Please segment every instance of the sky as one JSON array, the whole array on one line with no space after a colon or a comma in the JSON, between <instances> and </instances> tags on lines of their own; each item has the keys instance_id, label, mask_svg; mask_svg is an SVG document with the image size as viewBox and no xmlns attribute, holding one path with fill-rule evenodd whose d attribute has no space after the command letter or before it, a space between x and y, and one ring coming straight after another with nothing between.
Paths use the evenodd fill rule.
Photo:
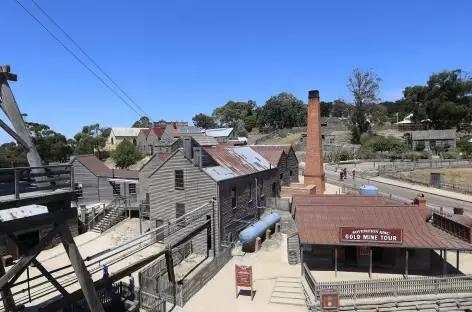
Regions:
<instances>
[{"instance_id":1,"label":"sky","mask_svg":"<svg viewBox=\"0 0 472 312\"><path fill-rule=\"evenodd\" d=\"M271 96L288 91L306 102L309 90L319 89L321 100L330 101L338 98L351 99L346 87L348 77L354 68L373 69L382 79L380 97L384 100L400 99L405 86L424 84L432 73L457 68L472 72L472 28L470 20L472 0L443 1L431 0L286 1L272 0L205 1L181 0L165 1L83 0L79 1L35 0L153 120L190 120L199 112L208 113L230 100L239 101L255 100L261 106ZM54 130L70 137L81 130L82 126L97 123L102 126L129 127L140 117L108 89L70 54L13 0L1 0L2 15L8 21L3 25L0 64L11 64L12 72L18 75L18 81L10 84L21 111L28 114L25 120L47 124ZM106 79L94 65L64 36L30 0L18 0L95 72ZM0 130L0 142L12 141L7 134Z\"/></svg>"}]
</instances>

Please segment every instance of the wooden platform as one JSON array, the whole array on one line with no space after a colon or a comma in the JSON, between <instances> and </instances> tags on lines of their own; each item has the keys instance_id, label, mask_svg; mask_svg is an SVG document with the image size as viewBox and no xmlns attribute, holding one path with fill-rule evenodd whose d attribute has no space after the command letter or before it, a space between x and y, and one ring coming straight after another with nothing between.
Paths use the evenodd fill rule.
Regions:
<instances>
[{"instance_id":1,"label":"wooden platform","mask_svg":"<svg viewBox=\"0 0 472 312\"><path fill-rule=\"evenodd\" d=\"M72 198L75 192L68 189L58 189L56 190L35 191L29 192L21 193L20 198L16 199L14 194L8 195L0 196L0 210L25 206L28 205L37 204L41 205L50 202L68 200L69 202Z\"/></svg>"}]
</instances>

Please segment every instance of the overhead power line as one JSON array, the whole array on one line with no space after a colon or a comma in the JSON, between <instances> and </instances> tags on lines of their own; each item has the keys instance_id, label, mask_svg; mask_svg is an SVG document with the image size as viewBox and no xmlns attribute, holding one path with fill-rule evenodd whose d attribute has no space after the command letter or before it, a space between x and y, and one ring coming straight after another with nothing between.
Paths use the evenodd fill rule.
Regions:
<instances>
[{"instance_id":1,"label":"overhead power line","mask_svg":"<svg viewBox=\"0 0 472 312\"><path fill-rule=\"evenodd\" d=\"M56 36L35 16L25 7L18 1L20 0L15 0L35 21L39 24L58 42L78 61L89 71L111 91L124 103L131 109L139 116L143 116L134 108L121 96L114 90L99 76L88 66L72 51Z\"/></svg>"},{"instance_id":2,"label":"overhead power line","mask_svg":"<svg viewBox=\"0 0 472 312\"><path fill-rule=\"evenodd\" d=\"M131 98L129 94L122 89L96 62L85 52L82 48L64 29L60 27L54 19L34 0L31 0L38 9L42 11L45 16L68 38L90 61L124 94L142 113L150 119L151 119L149 115Z\"/></svg>"}]
</instances>

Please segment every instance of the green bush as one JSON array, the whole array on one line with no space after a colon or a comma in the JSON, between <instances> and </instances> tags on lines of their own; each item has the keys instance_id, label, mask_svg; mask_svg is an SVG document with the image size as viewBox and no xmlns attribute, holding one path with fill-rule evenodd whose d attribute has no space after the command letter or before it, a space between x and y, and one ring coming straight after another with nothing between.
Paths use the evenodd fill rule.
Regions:
<instances>
[{"instance_id":1,"label":"green bush","mask_svg":"<svg viewBox=\"0 0 472 312\"><path fill-rule=\"evenodd\" d=\"M417 152L410 151L412 152L406 152L404 155L404 159L408 159L412 161L415 161L421 158L421 153Z\"/></svg>"},{"instance_id":2,"label":"green bush","mask_svg":"<svg viewBox=\"0 0 472 312\"><path fill-rule=\"evenodd\" d=\"M449 150L451 146L450 145L446 143L446 144L443 145L443 147L445 152L449 152Z\"/></svg>"},{"instance_id":3,"label":"green bush","mask_svg":"<svg viewBox=\"0 0 472 312\"><path fill-rule=\"evenodd\" d=\"M447 152L443 154L444 159L453 159L457 158L452 154Z\"/></svg>"},{"instance_id":4,"label":"green bush","mask_svg":"<svg viewBox=\"0 0 472 312\"><path fill-rule=\"evenodd\" d=\"M420 154L420 159L429 159L431 158L431 154L430 153L426 151L422 151Z\"/></svg>"},{"instance_id":5,"label":"green bush","mask_svg":"<svg viewBox=\"0 0 472 312\"><path fill-rule=\"evenodd\" d=\"M119 168L126 168L132 165L137 163L143 157L137 147L131 142L127 140L123 140L116 148L112 153L111 156Z\"/></svg>"},{"instance_id":6,"label":"green bush","mask_svg":"<svg viewBox=\"0 0 472 312\"><path fill-rule=\"evenodd\" d=\"M329 162L330 163L336 163L340 161L344 161L353 159L355 158L355 154L353 150L342 147L340 147L330 152L325 155L325 161Z\"/></svg>"}]
</instances>

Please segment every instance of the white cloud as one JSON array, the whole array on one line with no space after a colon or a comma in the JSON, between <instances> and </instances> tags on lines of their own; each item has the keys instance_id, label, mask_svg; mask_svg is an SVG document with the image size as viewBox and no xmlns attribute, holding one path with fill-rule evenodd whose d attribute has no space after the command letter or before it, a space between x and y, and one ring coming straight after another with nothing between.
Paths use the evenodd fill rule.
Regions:
<instances>
[{"instance_id":1,"label":"white cloud","mask_svg":"<svg viewBox=\"0 0 472 312\"><path fill-rule=\"evenodd\" d=\"M395 101L401 99L403 96L403 89L399 90L392 90L384 92L382 97L382 101Z\"/></svg>"}]
</instances>

